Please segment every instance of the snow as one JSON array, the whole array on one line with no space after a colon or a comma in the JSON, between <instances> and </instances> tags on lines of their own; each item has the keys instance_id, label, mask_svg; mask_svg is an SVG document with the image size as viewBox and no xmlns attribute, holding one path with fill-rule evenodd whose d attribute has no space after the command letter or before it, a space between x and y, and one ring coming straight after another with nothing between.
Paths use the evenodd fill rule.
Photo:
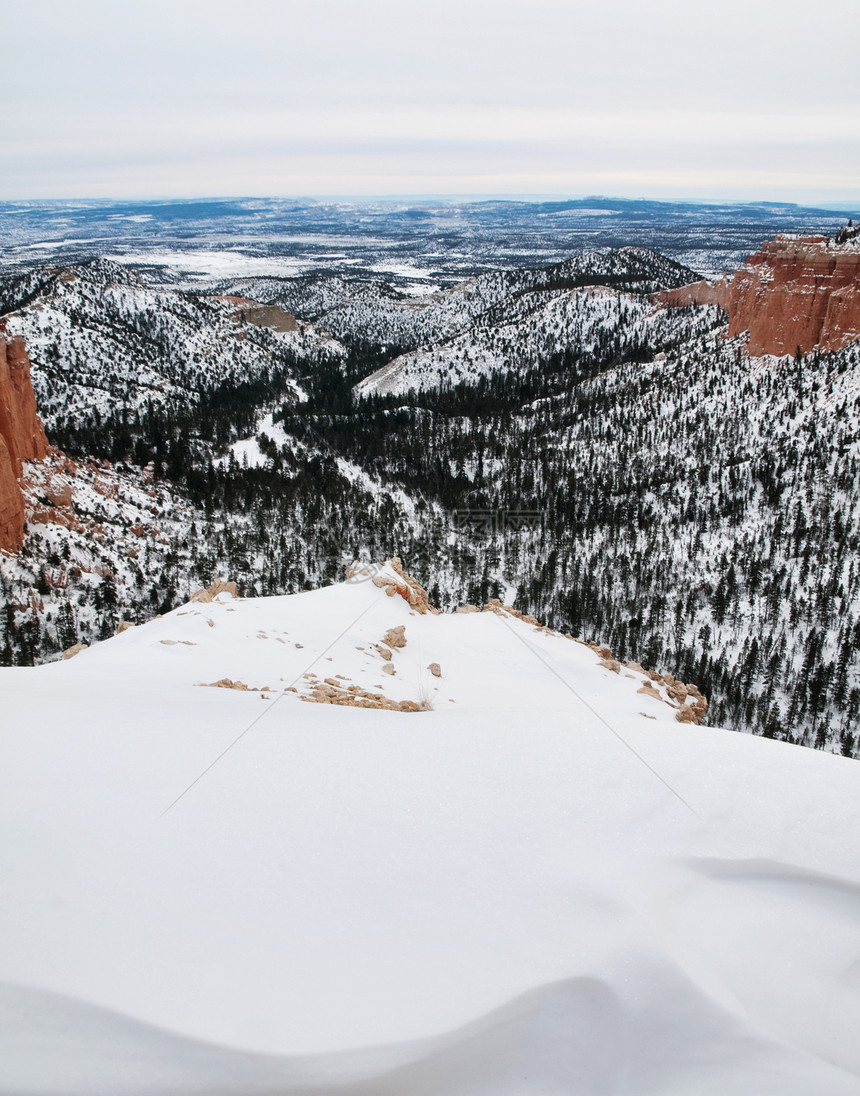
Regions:
<instances>
[{"instance_id":1,"label":"snow","mask_svg":"<svg viewBox=\"0 0 860 1096\"><path fill-rule=\"evenodd\" d=\"M76 247L80 245L95 244L101 244L105 242L103 237L93 237L91 238L74 238L59 240L51 240L23 245L15 249L16 251L37 250L52 250L57 248L72 247Z\"/></svg>"},{"instance_id":2,"label":"snow","mask_svg":"<svg viewBox=\"0 0 860 1096\"><path fill-rule=\"evenodd\" d=\"M191 603L57 664L0 671L2 766L0 952L0 1094L319 1093L526 1096L554 1093L860 1094L856 923L860 902L855 764L845 759L748 736L677 723L670 705L641 694L642 674L605 669L592 649L502 613L420 615L367 580L288 597ZM410 714L305 703L310 673L377 690L394 700L429 698L434 709ZM405 625L406 647L392 651L393 677L374 646L396 625ZM261 692L205 687L227 676Z\"/></svg>"},{"instance_id":3,"label":"snow","mask_svg":"<svg viewBox=\"0 0 860 1096\"><path fill-rule=\"evenodd\" d=\"M421 283L417 282L409 282L411 283L399 284L397 287L398 292L408 297L412 297L423 298L431 294L435 294L441 292L442 286L438 283L429 284L425 282ZM430 275L421 275L428 277Z\"/></svg>"},{"instance_id":4,"label":"snow","mask_svg":"<svg viewBox=\"0 0 860 1096\"><path fill-rule=\"evenodd\" d=\"M513 362L518 367L534 365L562 347L576 347L579 352L594 352L606 330L622 331L624 339L649 338L657 341L668 332L675 318L663 311L656 311L648 300L602 288L591 287L557 295L522 294L506 303L504 322L488 324L484 318L450 338L398 355L354 386L358 395L402 395L413 390L430 389L449 382L470 381L511 370ZM703 310L701 325L709 314Z\"/></svg>"},{"instance_id":5,"label":"snow","mask_svg":"<svg viewBox=\"0 0 860 1096\"><path fill-rule=\"evenodd\" d=\"M266 275L284 277L295 276L307 269L308 262L282 257L257 256L245 253L236 253L236 249L222 250L192 249L185 251L170 249L153 249L138 251L119 251L111 257L123 264L137 266L150 266L163 265L178 271L199 276L198 280L205 281L215 276L219 277L262 276Z\"/></svg>"},{"instance_id":6,"label":"snow","mask_svg":"<svg viewBox=\"0 0 860 1096\"><path fill-rule=\"evenodd\" d=\"M389 273L410 279L428 279L433 276L433 272L429 270L424 270L408 262L385 262L381 263L368 264L368 269L377 272Z\"/></svg>"},{"instance_id":7,"label":"snow","mask_svg":"<svg viewBox=\"0 0 860 1096\"><path fill-rule=\"evenodd\" d=\"M264 466L268 458L261 450L259 442L260 435L264 434L279 447L286 445L292 448L295 444L295 439L284 431L282 426L274 422L273 413L268 413L260 418L257 424L257 434L251 438L241 439L228 447L239 465L246 465L250 467L260 467ZM301 400L302 396L301 390L295 385ZM227 458L220 458L220 463L224 462Z\"/></svg>"}]
</instances>

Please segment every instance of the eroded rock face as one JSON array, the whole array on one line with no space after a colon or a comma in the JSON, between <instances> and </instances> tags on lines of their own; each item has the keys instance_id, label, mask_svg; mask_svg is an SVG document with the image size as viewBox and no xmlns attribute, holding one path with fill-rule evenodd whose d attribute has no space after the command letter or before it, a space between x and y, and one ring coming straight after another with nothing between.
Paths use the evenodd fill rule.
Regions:
<instances>
[{"instance_id":1,"label":"eroded rock face","mask_svg":"<svg viewBox=\"0 0 860 1096\"><path fill-rule=\"evenodd\" d=\"M42 423L38 416L35 397L30 376L30 365L22 337L8 337L4 326L0 323L0 432L3 436L15 465L16 478L21 473L20 461L45 458L48 451L48 444Z\"/></svg>"},{"instance_id":2,"label":"eroded rock face","mask_svg":"<svg viewBox=\"0 0 860 1096\"><path fill-rule=\"evenodd\" d=\"M30 374L30 366L23 340L19 337L10 338L0 323L0 550L17 551L23 542L24 524L24 503L19 483L23 460L43 459L48 451L48 443L37 410Z\"/></svg>"},{"instance_id":3,"label":"eroded rock face","mask_svg":"<svg viewBox=\"0 0 860 1096\"><path fill-rule=\"evenodd\" d=\"M839 349L860 337L860 249L853 239L839 245L823 236L782 236L768 242L730 277L713 282L703 281L659 294L659 302L667 305L716 304L728 314L730 336L749 332L749 354L794 354L798 348L805 353L817 348L826 351Z\"/></svg>"},{"instance_id":4,"label":"eroded rock face","mask_svg":"<svg viewBox=\"0 0 860 1096\"><path fill-rule=\"evenodd\" d=\"M792 354L799 347L804 353L818 346L823 350L838 349L860 336L860 252L856 248L829 246L825 237L780 237L767 244L734 274L729 312L730 335L750 330L750 353Z\"/></svg>"},{"instance_id":5,"label":"eroded rock face","mask_svg":"<svg viewBox=\"0 0 860 1096\"><path fill-rule=\"evenodd\" d=\"M666 305L684 306L693 305L715 305L728 312L730 307L731 297L731 280L724 278L712 282L703 280L681 287L664 291L656 294L656 298L659 303Z\"/></svg>"},{"instance_id":6,"label":"eroded rock face","mask_svg":"<svg viewBox=\"0 0 860 1096\"><path fill-rule=\"evenodd\" d=\"M228 296L220 298L237 307L232 316L236 322L250 324L254 326L269 327L279 332L291 332L299 329L299 324L295 317L281 306L273 304L263 304L257 301L241 297Z\"/></svg>"},{"instance_id":7,"label":"eroded rock face","mask_svg":"<svg viewBox=\"0 0 860 1096\"><path fill-rule=\"evenodd\" d=\"M0 433L0 550L17 551L23 542L24 524L25 520L23 496L14 471L15 465L4 437Z\"/></svg>"}]
</instances>

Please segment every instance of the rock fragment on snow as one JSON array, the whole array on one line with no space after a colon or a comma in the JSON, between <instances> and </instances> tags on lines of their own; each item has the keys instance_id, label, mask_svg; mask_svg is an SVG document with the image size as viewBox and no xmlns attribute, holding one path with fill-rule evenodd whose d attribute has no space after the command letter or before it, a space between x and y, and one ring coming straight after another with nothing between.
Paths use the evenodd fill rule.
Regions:
<instances>
[{"instance_id":1,"label":"rock fragment on snow","mask_svg":"<svg viewBox=\"0 0 860 1096\"><path fill-rule=\"evenodd\" d=\"M399 625L388 630L383 637L383 642L391 648L402 648L406 646L405 625Z\"/></svg>"}]
</instances>

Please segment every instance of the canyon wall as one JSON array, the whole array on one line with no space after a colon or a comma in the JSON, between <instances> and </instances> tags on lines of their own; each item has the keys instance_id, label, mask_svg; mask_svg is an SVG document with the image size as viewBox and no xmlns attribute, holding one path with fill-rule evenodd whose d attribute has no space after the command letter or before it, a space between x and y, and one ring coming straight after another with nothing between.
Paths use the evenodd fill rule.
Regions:
<instances>
[{"instance_id":1,"label":"canyon wall","mask_svg":"<svg viewBox=\"0 0 860 1096\"><path fill-rule=\"evenodd\" d=\"M780 236L767 243L730 277L711 282L702 281L660 294L657 300L665 305L717 304L728 314L730 336L749 332L749 353L782 355L819 349L825 351L839 349L860 337L860 249L853 240L839 246L823 236Z\"/></svg>"},{"instance_id":2,"label":"canyon wall","mask_svg":"<svg viewBox=\"0 0 860 1096\"><path fill-rule=\"evenodd\" d=\"M23 460L42 459L48 453L48 443L38 414L30 374L30 366L23 340L19 337L9 337L4 326L0 322L0 550L17 551L23 542L25 514L23 498L19 482Z\"/></svg>"}]
</instances>

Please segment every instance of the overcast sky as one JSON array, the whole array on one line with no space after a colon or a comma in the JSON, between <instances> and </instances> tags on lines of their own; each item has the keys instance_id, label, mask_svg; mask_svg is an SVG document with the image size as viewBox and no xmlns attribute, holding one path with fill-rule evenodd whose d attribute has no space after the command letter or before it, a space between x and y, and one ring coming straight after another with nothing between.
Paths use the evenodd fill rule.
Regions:
<instances>
[{"instance_id":1,"label":"overcast sky","mask_svg":"<svg viewBox=\"0 0 860 1096\"><path fill-rule=\"evenodd\" d=\"M4 4L0 197L8 198L219 196L235 195L585 194L860 203L860 86L856 52L857 0L722 0L714 4L674 0L353 0L148 0L131 6L117 0L10 0Z\"/></svg>"}]
</instances>

